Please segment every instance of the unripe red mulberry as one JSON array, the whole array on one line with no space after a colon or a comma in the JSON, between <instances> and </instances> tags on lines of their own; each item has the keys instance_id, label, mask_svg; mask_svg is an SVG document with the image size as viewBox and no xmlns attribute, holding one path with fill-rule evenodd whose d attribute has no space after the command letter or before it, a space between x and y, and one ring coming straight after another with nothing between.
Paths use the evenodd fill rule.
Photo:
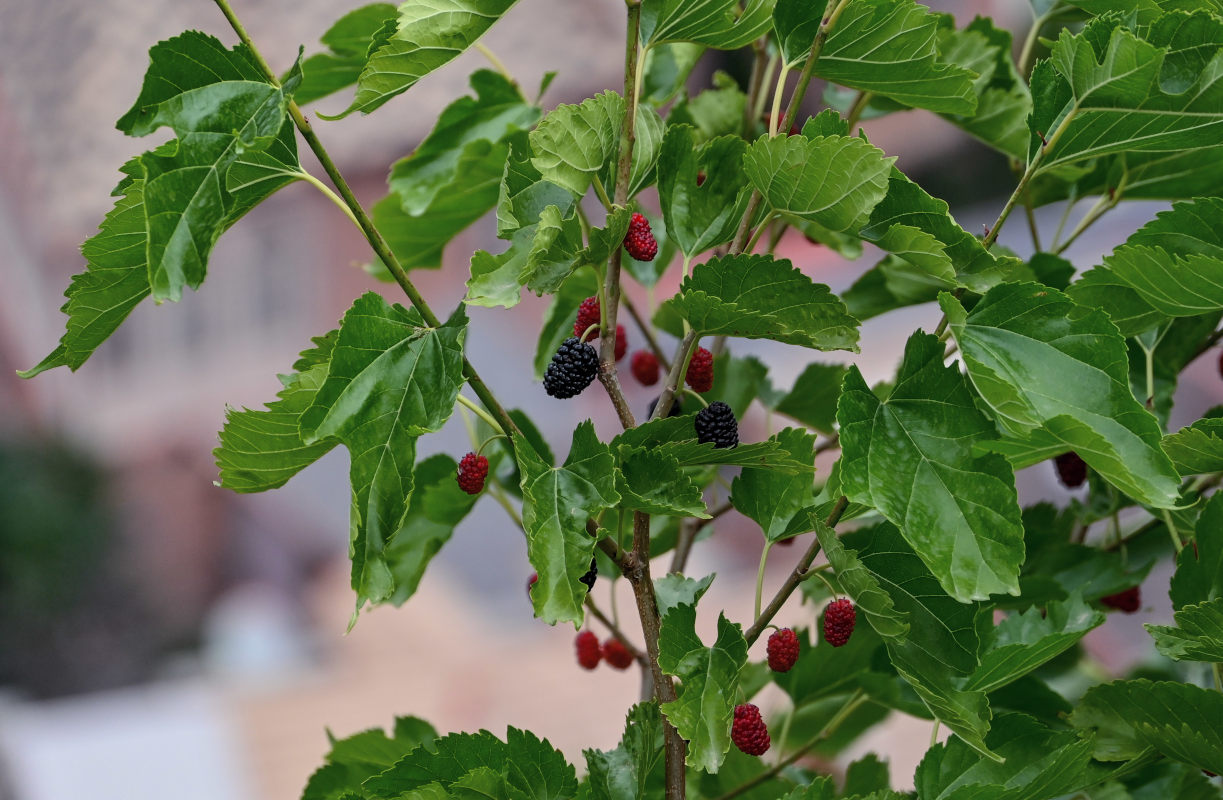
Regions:
<instances>
[{"instance_id":1,"label":"unripe red mulberry","mask_svg":"<svg viewBox=\"0 0 1223 800\"><path fill-rule=\"evenodd\" d=\"M685 379L687 384L694 392L703 393L709 391L713 385L714 375L713 354L705 348L699 346L691 357Z\"/></svg>"},{"instance_id":2,"label":"unripe red mulberry","mask_svg":"<svg viewBox=\"0 0 1223 800\"><path fill-rule=\"evenodd\" d=\"M854 604L848 598L838 598L830 603L825 610L823 629L825 640L834 647L841 647L847 643L854 629L856 618L856 612Z\"/></svg>"},{"instance_id":3,"label":"unripe red mulberry","mask_svg":"<svg viewBox=\"0 0 1223 800\"><path fill-rule=\"evenodd\" d=\"M652 261L658 253L658 244L651 230L650 224L645 216L639 213L634 213L631 218L630 223L623 245L631 257L639 261Z\"/></svg>"},{"instance_id":4,"label":"unripe red mulberry","mask_svg":"<svg viewBox=\"0 0 1223 800\"><path fill-rule=\"evenodd\" d=\"M618 670L626 670L634 661L633 656L623 643L614 637L610 637L602 644L602 657L609 665Z\"/></svg>"},{"instance_id":5,"label":"unripe red mulberry","mask_svg":"<svg viewBox=\"0 0 1223 800\"><path fill-rule=\"evenodd\" d=\"M602 657L600 645L596 635L590 631L582 631L575 637L575 646L578 663L585 669L592 670L597 667Z\"/></svg>"},{"instance_id":6,"label":"unripe red mulberry","mask_svg":"<svg viewBox=\"0 0 1223 800\"><path fill-rule=\"evenodd\" d=\"M766 649L768 664L773 671L784 673L789 671L796 663L799 653L799 641L794 631L786 627L771 634L768 640Z\"/></svg>"},{"instance_id":7,"label":"unripe red mulberry","mask_svg":"<svg viewBox=\"0 0 1223 800\"><path fill-rule=\"evenodd\" d=\"M731 738L736 747L748 755L760 756L767 752L771 744L766 724L762 718L758 707L753 704L748 703L735 706L731 731Z\"/></svg>"}]
</instances>

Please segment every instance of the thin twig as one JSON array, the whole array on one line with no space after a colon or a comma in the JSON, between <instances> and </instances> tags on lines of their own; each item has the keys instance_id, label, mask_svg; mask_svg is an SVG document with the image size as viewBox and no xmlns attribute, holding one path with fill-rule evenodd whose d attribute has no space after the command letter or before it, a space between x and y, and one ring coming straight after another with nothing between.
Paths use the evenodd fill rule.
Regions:
<instances>
[{"instance_id":1,"label":"thin twig","mask_svg":"<svg viewBox=\"0 0 1223 800\"><path fill-rule=\"evenodd\" d=\"M585 605L592 614L617 640L621 642L643 669L650 669L645 654L630 641L613 621L606 616L598 607L588 593L585 600Z\"/></svg>"},{"instance_id":2,"label":"thin twig","mask_svg":"<svg viewBox=\"0 0 1223 800\"><path fill-rule=\"evenodd\" d=\"M654 334L652 326L640 313L631 299L627 294L621 293L621 301L631 316L646 340L649 348L654 354L665 372L670 370L670 362L664 353Z\"/></svg>"}]
</instances>

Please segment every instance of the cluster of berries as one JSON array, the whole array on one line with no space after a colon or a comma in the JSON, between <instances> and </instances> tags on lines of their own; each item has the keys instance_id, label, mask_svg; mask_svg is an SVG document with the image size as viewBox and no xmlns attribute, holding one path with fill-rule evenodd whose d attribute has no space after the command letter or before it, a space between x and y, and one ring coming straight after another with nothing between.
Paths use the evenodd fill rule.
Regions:
<instances>
[{"instance_id":1,"label":"cluster of berries","mask_svg":"<svg viewBox=\"0 0 1223 800\"><path fill-rule=\"evenodd\" d=\"M625 670L633 663L634 657L630 650L618 639L614 637L609 637L600 645L597 637L592 631L582 631L575 637L575 648L579 665L588 670L594 670L601 661L605 661L612 667L618 670Z\"/></svg>"}]
</instances>

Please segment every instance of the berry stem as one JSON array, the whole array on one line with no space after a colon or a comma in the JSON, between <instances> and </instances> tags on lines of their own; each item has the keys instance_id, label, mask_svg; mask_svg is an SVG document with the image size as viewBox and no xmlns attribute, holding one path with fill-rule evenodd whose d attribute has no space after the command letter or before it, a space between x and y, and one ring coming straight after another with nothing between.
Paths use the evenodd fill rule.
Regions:
<instances>
[{"instance_id":1,"label":"berry stem","mask_svg":"<svg viewBox=\"0 0 1223 800\"><path fill-rule=\"evenodd\" d=\"M760 556L755 587L753 618L759 618L761 613L763 582L768 556L772 546L772 542L766 540Z\"/></svg>"},{"instance_id":2,"label":"berry stem","mask_svg":"<svg viewBox=\"0 0 1223 800\"><path fill-rule=\"evenodd\" d=\"M600 610L595 602L587 595L585 602L586 607L591 613L609 632L614 637L623 644L643 668L648 668L646 661L646 655L642 652L629 641L617 624L610 619Z\"/></svg>"},{"instance_id":3,"label":"berry stem","mask_svg":"<svg viewBox=\"0 0 1223 800\"><path fill-rule=\"evenodd\" d=\"M753 56L753 62L749 82L749 89L745 102L741 130L741 135L746 139L750 139L754 122L758 117L758 112L754 113L757 99L767 78L772 72L771 66L765 71L767 65L771 64L768 49L768 40L766 36L752 42Z\"/></svg>"},{"instance_id":4,"label":"berry stem","mask_svg":"<svg viewBox=\"0 0 1223 800\"><path fill-rule=\"evenodd\" d=\"M703 408L709 408L709 403L701 394L687 387L683 389L684 393L697 399L701 403Z\"/></svg>"},{"instance_id":5,"label":"berry stem","mask_svg":"<svg viewBox=\"0 0 1223 800\"><path fill-rule=\"evenodd\" d=\"M772 112L769 119L769 136L774 137L777 135L781 112L781 104L786 82L790 71L788 66L784 63L782 63L775 85L772 104Z\"/></svg>"},{"instance_id":6,"label":"berry stem","mask_svg":"<svg viewBox=\"0 0 1223 800\"><path fill-rule=\"evenodd\" d=\"M1161 509L1160 513L1173 543L1176 553L1179 555L1183 548L1180 536L1168 509Z\"/></svg>"},{"instance_id":7,"label":"berry stem","mask_svg":"<svg viewBox=\"0 0 1223 800\"><path fill-rule=\"evenodd\" d=\"M483 449L489 444L498 439L506 438L504 434L496 434L482 441L475 451L477 455L482 454Z\"/></svg>"},{"instance_id":8,"label":"berry stem","mask_svg":"<svg viewBox=\"0 0 1223 800\"><path fill-rule=\"evenodd\" d=\"M505 510L507 514L525 534L525 527L520 513L513 505L499 485L494 480L490 480L486 486L486 493L494 499Z\"/></svg>"},{"instance_id":9,"label":"berry stem","mask_svg":"<svg viewBox=\"0 0 1223 800\"><path fill-rule=\"evenodd\" d=\"M859 92L853 104L849 110L847 120L847 124L850 136L854 135L854 128L873 97L875 93L863 90Z\"/></svg>"},{"instance_id":10,"label":"berry stem","mask_svg":"<svg viewBox=\"0 0 1223 800\"><path fill-rule=\"evenodd\" d=\"M385 265L427 325L435 328L441 326L441 322L413 283L382 235L357 198L295 101L290 100L287 109L297 129L312 150L358 224L371 248ZM280 87L279 80L253 42L227 0L213 0L241 41L247 48L266 79L271 85ZM500 427L506 430L515 430L516 426L468 360L464 358L463 371L468 383L487 410L501 421ZM507 440L507 447L513 448L512 440Z\"/></svg>"},{"instance_id":11,"label":"berry stem","mask_svg":"<svg viewBox=\"0 0 1223 800\"><path fill-rule=\"evenodd\" d=\"M507 81L517 89L519 84L502 61L493 51L481 42L478 41L473 45L476 50L480 52Z\"/></svg>"},{"instance_id":12,"label":"berry stem","mask_svg":"<svg viewBox=\"0 0 1223 800\"><path fill-rule=\"evenodd\" d=\"M504 429L498 422L489 415L487 411L464 396L460 393L456 398L459 403L466 407L478 416L496 432L500 437L508 439Z\"/></svg>"},{"instance_id":13,"label":"berry stem","mask_svg":"<svg viewBox=\"0 0 1223 800\"><path fill-rule=\"evenodd\" d=\"M319 179L305 170L299 172L289 173L314 186L317 189L334 204L360 229L360 224L352 211L338 195L329 187Z\"/></svg>"},{"instance_id":14,"label":"berry stem","mask_svg":"<svg viewBox=\"0 0 1223 800\"><path fill-rule=\"evenodd\" d=\"M651 419L660 419L665 417L671 409L676 393L683 384L684 377L688 364L695 349L696 342L699 337L695 331L690 330L685 335L677 348L676 356L668 373L666 381Z\"/></svg>"},{"instance_id":15,"label":"berry stem","mask_svg":"<svg viewBox=\"0 0 1223 800\"><path fill-rule=\"evenodd\" d=\"M612 202L607 193L606 189L598 175L592 175L592 185L595 191L596 195L604 206L606 210L610 212L613 207Z\"/></svg>"}]
</instances>

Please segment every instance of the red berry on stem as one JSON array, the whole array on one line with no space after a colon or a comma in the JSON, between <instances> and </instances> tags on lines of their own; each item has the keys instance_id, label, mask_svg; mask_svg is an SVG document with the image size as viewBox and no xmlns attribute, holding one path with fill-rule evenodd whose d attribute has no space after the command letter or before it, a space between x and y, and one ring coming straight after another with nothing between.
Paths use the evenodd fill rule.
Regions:
<instances>
[{"instance_id":1,"label":"red berry on stem","mask_svg":"<svg viewBox=\"0 0 1223 800\"><path fill-rule=\"evenodd\" d=\"M489 461L483 456L470 451L460 460L457 471L457 483L462 490L471 495L479 494L483 489L489 469Z\"/></svg>"},{"instance_id":2,"label":"red berry on stem","mask_svg":"<svg viewBox=\"0 0 1223 800\"><path fill-rule=\"evenodd\" d=\"M755 704L746 703L735 706L731 731L731 738L736 747L748 755L760 756L767 752L771 744L767 728L758 708Z\"/></svg>"},{"instance_id":3,"label":"red berry on stem","mask_svg":"<svg viewBox=\"0 0 1223 800\"><path fill-rule=\"evenodd\" d=\"M839 598L834 600L826 607L823 625L824 639L834 647L841 647L847 643L854 629L856 618L856 610L854 604L848 598Z\"/></svg>"},{"instance_id":4,"label":"red berry on stem","mask_svg":"<svg viewBox=\"0 0 1223 800\"><path fill-rule=\"evenodd\" d=\"M618 670L625 670L633 663L634 659L631 653L622 642L612 636L603 642L602 649L602 657L609 665Z\"/></svg>"},{"instance_id":5,"label":"red berry on stem","mask_svg":"<svg viewBox=\"0 0 1223 800\"><path fill-rule=\"evenodd\" d=\"M616 337L614 349L614 356L616 361L620 361L626 353L628 348L626 328L622 325L617 325L616 333Z\"/></svg>"},{"instance_id":6,"label":"red berry on stem","mask_svg":"<svg viewBox=\"0 0 1223 800\"><path fill-rule=\"evenodd\" d=\"M590 631L582 631L574 638L578 664L589 671L597 667L602 657L600 645L596 635Z\"/></svg>"},{"instance_id":7,"label":"red berry on stem","mask_svg":"<svg viewBox=\"0 0 1223 800\"><path fill-rule=\"evenodd\" d=\"M624 242L624 246L630 256L639 261L652 261L658 253L658 244L653 234L649 223L645 216L639 213L634 213L631 218L629 227Z\"/></svg>"},{"instance_id":8,"label":"red berry on stem","mask_svg":"<svg viewBox=\"0 0 1223 800\"><path fill-rule=\"evenodd\" d=\"M660 366L658 360L652 352L645 350L641 350L634 353L630 361L630 369L635 378L644 386L656 385L660 376Z\"/></svg>"},{"instance_id":9,"label":"red berry on stem","mask_svg":"<svg viewBox=\"0 0 1223 800\"><path fill-rule=\"evenodd\" d=\"M1141 605L1140 586L1134 586L1127 590L1100 598L1100 602L1107 607L1119 610L1128 614L1137 612Z\"/></svg>"},{"instance_id":10,"label":"red berry on stem","mask_svg":"<svg viewBox=\"0 0 1223 800\"><path fill-rule=\"evenodd\" d=\"M794 666L799 654L799 641L794 631L786 627L771 634L768 640L766 649L768 664L773 671L782 673L787 672Z\"/></svg>"},{"instance_id":11,"label":"red berry on stem","mask_svg":"<svg viewBox=\"0 0 1223 800\"><path fill-rule=\"evenodd\" d=\"M1060 481L1068 488L1076 488L1082 485L1087 477L1087 465L1075 452L1071 451L1060 455L1055 458L1055 465Z\"/></svg>"},{"instance_id":12,"label":"red berry on stem","mask_svg":"<svg viewBox=\"0 0 1223 800\"><path fill-rule=\"evenodd\" d=\"M531 592L531 588L538 580L538 574L533 572L526 583L528 598Z\"/></svg>"},{"instance_id":13,"label":"red berry on stem","mask_svg":"<svg viewBox=\"0 0 1223 800\"><path fill-rule=\"evenodd\" d=\"M713 356L710 351L702 347L698 347L691 359L686 374L686 382L695 392L702 393L709 391L713 385Z\"/></svg>"},{"instance_id":14,"label":"red berry on stem","mask_svg":"<svg viewBox=\"0 0 1223 800\"><path fill-rule=\"evenodd\" d=\"M601 318L600 304L597 295L587 298L580 304L573 330L574 336L580 337L592 325L599 325Z\"/></svg>"}]
</instances>

